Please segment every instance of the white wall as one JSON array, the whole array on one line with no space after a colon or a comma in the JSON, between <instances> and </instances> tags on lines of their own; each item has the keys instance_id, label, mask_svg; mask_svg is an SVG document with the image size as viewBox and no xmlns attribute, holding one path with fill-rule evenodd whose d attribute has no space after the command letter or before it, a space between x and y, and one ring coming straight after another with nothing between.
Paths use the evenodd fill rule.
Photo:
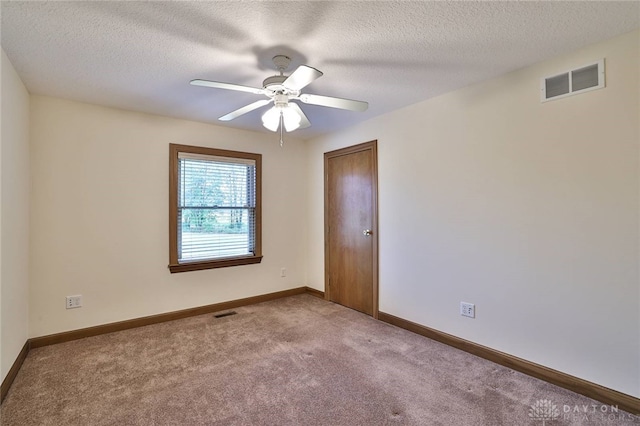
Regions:
<instances>
[{"instance_id":1,"label":"white wall","mask_svg":"<svg viewBox=\"0 0 640 426\"><path fill-rule=\"evenodd\" d=\"M636 31L600 44L373 119L347 131L309 141L308 174L309 233L308 240L308 286L323 290L323 152L375 139L379 145L379 188L380 310L635 396L640 397L639 173L640 84L638 58L640 33ZM539 79L606 57L607 88L542 104L539 100ZM476 304L476 319L463 318L458 313L460 300Z\"/></svg>"},{"instance_id":2,"label":"white wall","mask_svg":"<svg viewBox=\"0 0 640 426\"><path fill-rule=\"evenodd\" d=\"M37 336L284 290L304 285L305 257L302 248L305 244L306 207L304 203L306 146L300 141L288 136L282 149L275 134L262 134L38 96L31 97L32 196L31 241L30 336ZM263 158L263 260L261 264L173 274L169 274L168 219L168 180L169 142L261 153ZM65 311L65 295L82 294L84 307ZM287 267L287 278L280 278L280 267Z\"/></svg>"},{"instance_id":3,"label":"white wall","mask_svg":"<svg viewBox=\"0 0 640 426\"><path fill-rule=\"evenodd\" d=\"M1 129L0 158L0 274L0 322L0 376L4 379L26 341L28 336L29 223L29 94L3 50L1 56L1 104L0 125Z\"/></svg>"}]
</instances>

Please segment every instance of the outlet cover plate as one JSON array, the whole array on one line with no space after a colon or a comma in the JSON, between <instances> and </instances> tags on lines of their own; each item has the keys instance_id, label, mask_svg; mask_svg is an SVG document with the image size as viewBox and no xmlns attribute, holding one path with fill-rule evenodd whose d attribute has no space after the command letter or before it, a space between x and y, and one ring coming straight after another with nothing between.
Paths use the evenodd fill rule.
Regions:
<instances>
[{"instance_id":1,"label":"outlet cover plate","mask_svg":"<svg viewBox=\"0 0 640 426\"><path fill-rule=\"evenodd\" d=\"M475 305L471 303L464 302L460 302L460 313L463 317L464 316L472 318L475 318Z\"/></svg>"},{"instance_id":2,"label":"outlet cover plate","mask_svg":"<svg viewBox=\"0 0 640 426\"><path fill-rule=\"evenodd\" d=\"M78 308L82 307L82 296L80 295L75 295L73 296L67 296L66 299L66 309L71 309Z\"/></svg>"}]
</instances>

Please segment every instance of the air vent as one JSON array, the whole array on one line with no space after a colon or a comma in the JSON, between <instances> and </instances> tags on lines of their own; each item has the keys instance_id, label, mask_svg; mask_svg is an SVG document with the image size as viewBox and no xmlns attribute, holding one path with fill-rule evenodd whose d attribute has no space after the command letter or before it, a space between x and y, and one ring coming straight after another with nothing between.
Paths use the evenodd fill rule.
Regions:
<instances>
[{"instance_id":1,"label":"air vent","mask_svg":"<svg viewBox=\"0 0 640 426\"><path fill-rule=\"evenodd\" d=\"M572 70L541 79L541 102L558 99L569 96L605 87L605 76L604 59Z\"/></svg>"}]
</instances>

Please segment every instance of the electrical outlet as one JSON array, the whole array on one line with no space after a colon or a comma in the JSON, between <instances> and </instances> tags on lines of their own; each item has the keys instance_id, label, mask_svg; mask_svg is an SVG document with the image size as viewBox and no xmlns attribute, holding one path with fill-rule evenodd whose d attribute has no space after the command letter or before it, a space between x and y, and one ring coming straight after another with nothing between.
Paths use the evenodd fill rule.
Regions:
<instances>
[{"instance_id":1,"label":"electrical outlet","mask_svg":"<svg viewBox=\"0 0 640 426\"><path fill-rule=\"evenodd\" d=\"M282 277L286 277L286 268L281 268L280 276Z\"/></svg>"},{"instance_id":2,"label":"electrical outlet","mask_svg":"<svg viewBox=\"0 0 640 426\"><path fill-rule=\"evenodd\" d=\"M461 302L460 305L460 313L463 317L464 316L472 318L475 318L475 305L470 303L465 302Z\"/></svg>"},{"instance_id":3,"label":"electrical outlet","mask_svg":"<svg viewBox=\"0 0 640 426\"><path fill-rule=\"evenodd\" d=\"M70 309L83 307L82 306L82 295L76 295L72 296L67 296L66 299L66 309Z\"/></svg>"}]
</instances>

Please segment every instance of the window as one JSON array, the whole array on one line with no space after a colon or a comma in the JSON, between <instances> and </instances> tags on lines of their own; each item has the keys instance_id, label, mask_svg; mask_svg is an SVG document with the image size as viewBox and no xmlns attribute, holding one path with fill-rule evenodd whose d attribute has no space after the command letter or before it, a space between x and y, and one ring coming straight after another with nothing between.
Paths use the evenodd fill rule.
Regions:
<instances>
[{"instance_id":1,"label":"window","mask_svg":"<svg viewBox=\"0 0 640 426\"><path fill-rule=\"evenodd\" d=\"M260 263L262 258L261 251L261 155L199 147L170 144L170 269L171 273L231 266Z\"/></svg>"}]
</instances>

